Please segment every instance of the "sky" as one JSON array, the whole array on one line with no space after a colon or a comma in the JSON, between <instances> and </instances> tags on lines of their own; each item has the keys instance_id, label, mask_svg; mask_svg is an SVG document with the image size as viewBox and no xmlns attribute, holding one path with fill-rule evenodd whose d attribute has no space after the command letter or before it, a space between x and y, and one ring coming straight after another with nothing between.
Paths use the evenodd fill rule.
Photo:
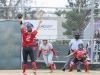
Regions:
<instances>
[{"instance_id":1,"label":"sky","mask_svg":"<svg viewBox=\"0 0 100 75\"><path fill-rule=\"evenodd\" d=\"M24 1L26 2L25 4L28 6L33 6L33 7L64 7L69 4L68 3L67 0L28 0L28 2L26 2L25 0ZM10 0L7 0L8 5L9 4L8 2L10 2ZM33 1L31 2L31 1ZM13 0L14 1L14 0ZM32 2L33 2L33 3ZM27 3L27 4L26 3ZM30 4L31 3L31 4Z\"/></svg>"},{"instance_id":2,"label":"sky","mask_svg":"<svg viewBox=\"0 0 100 75\"><path fill-rule=\"evenodd\" d=\"M67 0L36 0L35 5L31 5L33 6L38 7L64 7L68 4Z\"/></svg>"}]
</instances>

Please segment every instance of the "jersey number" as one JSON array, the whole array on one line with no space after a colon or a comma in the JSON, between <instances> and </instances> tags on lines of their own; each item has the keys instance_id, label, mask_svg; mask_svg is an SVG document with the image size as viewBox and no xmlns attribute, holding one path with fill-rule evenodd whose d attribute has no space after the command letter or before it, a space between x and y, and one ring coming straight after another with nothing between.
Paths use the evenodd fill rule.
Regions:
<instances>
[{"instance_id":1,"label":"jersey number","mask_svg":"<svg viewBox=\"0 0 100 75\"><path fill-rule=\"evenodd\" d=\"M30 36L28 35L26 39L26 41L30 41Z\"/></svg>"}]
</instances>

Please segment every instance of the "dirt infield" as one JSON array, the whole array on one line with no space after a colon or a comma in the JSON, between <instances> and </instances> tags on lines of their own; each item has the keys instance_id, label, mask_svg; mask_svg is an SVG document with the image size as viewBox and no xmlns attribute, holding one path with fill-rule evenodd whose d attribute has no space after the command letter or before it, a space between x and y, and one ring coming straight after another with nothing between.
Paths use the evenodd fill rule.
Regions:
<instances>
[{"instance_id":1,"label":"dirt infield","mask_svg":"<svg viewBox=\"0 0 100 75\"><path fill-rule=\"evenodd\" d=\"M60 70L55 70L54 73L49 73L49 70L38 70L37 75L100 75L100 72L98 71L89 71L89 73L85 73L82 69L82 71L83 72L79 73L75 71L71 72L65 71L67 72L63 72ZM19 70L0 70L0 75L22 75L21 71L22 72L23 71ZM27 70L27 75L34 75L32 72L32 70Z\"/></svg>"}]
</instances>

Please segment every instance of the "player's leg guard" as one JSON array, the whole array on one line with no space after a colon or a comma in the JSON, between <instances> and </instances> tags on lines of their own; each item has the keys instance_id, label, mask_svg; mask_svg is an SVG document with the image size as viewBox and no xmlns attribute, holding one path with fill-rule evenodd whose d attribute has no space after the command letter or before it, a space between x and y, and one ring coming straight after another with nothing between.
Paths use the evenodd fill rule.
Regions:
<instances>
[{"instance_id":1,"label":"player's leg guard","mask_svg":"<svg viewBox=\"0 0 100 75\"><path fill-rule=\"evenodd\" d=\"M83 63L84 63L85 71L86 72L88 72L88 64L87 60L84 60Z\"/></svg>"},{"instance_id":2,"label":"player's leg guard","mask_svg":"<svg viewBox=\"0 0 100 75\"><path fill-rule=\"evenodd\" d=\"M73 71L73 68L75 64L76 63L72 62L70 64L69 72Z\"/></svg>"}]
</instances>

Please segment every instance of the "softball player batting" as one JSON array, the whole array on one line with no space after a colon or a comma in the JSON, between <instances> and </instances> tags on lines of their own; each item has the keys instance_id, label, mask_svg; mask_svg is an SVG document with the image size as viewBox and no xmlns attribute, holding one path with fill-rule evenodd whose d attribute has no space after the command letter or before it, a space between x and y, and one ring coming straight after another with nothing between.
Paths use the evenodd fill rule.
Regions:
<instances>
[{"instance_id":1,"label":"softball player batting","mask_svg":"<svg viewBox=\"0 0 100 75\"><path fill-rule=\"evenodd\" d=\"M71 63L70 64L69 72L71 72L72 71L75 64L79 61L83 62L84 63L85 71L85 72L89 72L88 69L88 63L86 59L88 54L87 53L85 49L83 48L83 44L81 43L78 45L78 49L76 50L72 53L67 56L65 56L66 58L72 55L76 56L75 57Z\"/></svg>"},{"instance_id":2,"label":"softball player batting","mask_svg":"<svg viewBox=\"0 0 100 75\"><path fill-rule=\"evenodd\" d=\"M58 56L56 54L56 52L55 52L51 43L48 43L47 39L45 37L42 41L44 42L41 44L40 45L38 55L38 59L40 59L40 56L43 51L43 58L47 66L50 70L50 74L51 73L53 72L53 68L55 70L56 69L56 65L54 64L52 60L53 56L53 53L58 60Z\"/></svg>"},{"instance_id":3,"label":"softball player batting","mask_svg":"<svg viewBox=\"0 0 100 75\"><path fill-rule=\"evenodd\" d=\"M27 31L25 30L22 22L22 14L19 14L18 17L20 22L20 26L22 35L22 40L23 54L23 74L21 75L26 75L27 62L27 58L29 54L31 60L32 66L34 69L34 75L36 75L37 69L36 68L36 64L34 59L32 46L33 44L33 40L37 33L38 28L39 30L40 24L43 22L41 21L40 20L37 26L36 30L32 31L32 29L29 25L27 28Z\"/></svg>"}]
</instances>

